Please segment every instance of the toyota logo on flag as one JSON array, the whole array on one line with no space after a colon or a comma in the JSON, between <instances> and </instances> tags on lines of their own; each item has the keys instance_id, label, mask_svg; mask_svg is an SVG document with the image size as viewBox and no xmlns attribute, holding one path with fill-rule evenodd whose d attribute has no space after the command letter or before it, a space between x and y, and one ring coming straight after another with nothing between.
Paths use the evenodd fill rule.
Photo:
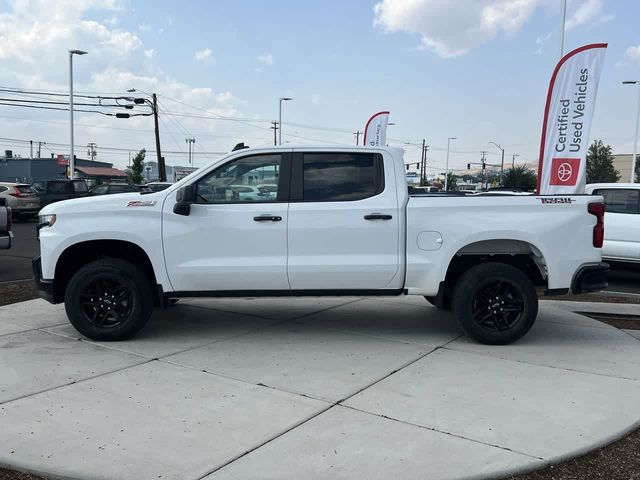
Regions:
<instances>
[{"instance_id":1,"label":"toyota logo on flag","mask_svg":"<svg viewBox=\"0 0 640 480\"><path fill-rule=\"evenodd\" d=\"M580 158L552 158L550 185L563 186L575 186L577 182L580 165Z\"/></svg>"}]
</instances>

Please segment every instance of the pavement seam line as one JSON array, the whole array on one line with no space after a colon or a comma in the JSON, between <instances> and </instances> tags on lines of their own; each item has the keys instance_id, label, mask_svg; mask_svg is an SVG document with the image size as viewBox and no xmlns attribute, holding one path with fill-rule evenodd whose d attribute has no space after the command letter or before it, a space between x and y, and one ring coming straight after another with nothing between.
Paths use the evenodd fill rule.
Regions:
<instances>
[{"instance_id":1,"label":"pavement seam line","mask_svg":"<svg viewBox=\"0 0 640 480\"><path fill-rule=\"evenodd\" d=\"M372 386L414 363L429 355L441 347L437 347L432 350L422 355L388 374L374 381L368 385L352 394L330 405L316 414L281 433L245 452L244 453L233 458L202 476L197 480L202 480L206 477L211 475L256 450L299 427L322 414L330 410L331 408L343 406L342 402L360 393L364 390ZM443 345L446 345L456 339L453 339ZM264 386L267 388L275 388L273 387ZM455 338L459 338L461 335Z\"/></svg>"},{"instance_id":2,"label":"pavement seam line","mask_svg":"<svg viewBox=\"0 0 640 480\"><path fill-rule=\"evenodd\" d=\"M12 402L25 399L34 396L53 391L53 390L65 388L73 385L78 384L104 376L123 371L128 369L137 367L158 360L154 359L145 359L145 361L116 369L111 371L105 372L60 385L49 388L4 401L0 401L0 405L4 406Z\"/></svg>"},{"instance_id":3,"label":"pavement seam line","mask_svg":"<svg viewBox=\"0 0 640 480\"><path fill-rule=\"evenodd\" d=\"M342 405L346 401L352 398L382 381L415 363L432 354L438 350L445 347L450 343L454 341L463 336L463 333L440 346L437 346L431 349L431 350L408 362L389 373L383 376L362 388L352 394L351 394L335 403L338 405Z\"/></svg>"},{"instance_id":4,"label":"pavement seam line","mask_svg":"<svg viewBox=\"0 0 640 480\"><path fill-rule=\"evenodd\" d=\"M285 430L248 450L234 457L222 464L209 471L197 479L202 480L224 468L256 450L257 450L272 442L285 435L293 430L298 428L333 408L339 405L332 403L325 408Z\"/></svg>"},{"instance_id":5,"label":"pavement seam line","mask_svg":"<svg viewBox=\"0 0 640 480\"><path fill-rule=\"evenodd\" d=\"M472 442L504 450L539 460L546 461L546 458L540 457L499 445L478 440L461 435L437 429L437 428L416 424L403 420L383 414L379 414L372 412L348 405L340 405L340 406L373 416L382 418L419 428L443 434Z\"/></svg>"},{"instance_id":6,"label":"pavement seam line","mask_svg":"<svg viewBox=\"0 0 640 480\"><path fill-rule=\"evenodd\" d=\"M623 377L593 372L588 372L570 368L547 365L520 360L511 359L493 355L483 353L471 352L466 350L447 347L443 346L442 348L454 352L461 353L459 352L475 355L479 355L484 357L488 357L499 360L517 363L532 366L555 369L586 375L593 375L639 383L640 379L636 379L628 377Z\"/></svg>"}]
</instances>

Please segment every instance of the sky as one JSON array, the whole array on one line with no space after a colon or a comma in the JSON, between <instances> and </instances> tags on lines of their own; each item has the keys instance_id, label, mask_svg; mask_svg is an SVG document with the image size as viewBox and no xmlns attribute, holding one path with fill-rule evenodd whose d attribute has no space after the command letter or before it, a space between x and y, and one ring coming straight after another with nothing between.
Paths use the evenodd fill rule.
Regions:
<instances>
[{"instance_id":1,"label":"sky","mask_svg":"<svg viewBox=\"0 0 640 480\"><path fill-rule=\"evenodd\" d=\"M74 88L76 93L123 94L130 88L159 95L161 147L169 165L187 165L187 138L194 138L194 166L203 166L242 141L251 146L273 144L272 121L277 119L279 97L293 97L283 105L283 141L295 144L355 144L354 134L375 111L391 111L387 143L405 148L407 161L418 160L422 138L429 146L428 169L443 171L448 137L457 137L451 144L451 167L461 169L480 159L480 152L486 149L488 162L500 162L500 151L488 142L503 145L508 163L516 153L520 163L534 164L537 160L545 98L552 70L559 58L560 0L325 0L320 2L239 0L0 0L0 86L68 92L68 49L88 50L88 55L74 58ZM638 88L621 84L623 80L640 80L640 2L633 0L568 0L564 53L587 43L607 42L609 46L601 79L591 136L611 145L615 153L631 153ZM79 112L75 114L76 156L86 158L86 144L97 143L97 159L125 167L130 154L142 148L155 150L152 117L123 119ZM29 157L28 140L45 142L41 155L69 154L69 112L31 109L0 105L0 148Z\"/></svg>"}]
</instances>

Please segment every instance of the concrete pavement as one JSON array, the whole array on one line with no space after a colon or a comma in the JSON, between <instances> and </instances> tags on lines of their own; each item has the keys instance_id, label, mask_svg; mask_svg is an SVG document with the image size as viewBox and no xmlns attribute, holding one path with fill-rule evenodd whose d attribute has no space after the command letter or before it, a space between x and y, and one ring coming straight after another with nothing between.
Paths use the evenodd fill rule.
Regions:
<instances>
[{"instance_id":1,"label":"concrete pavement","mask_svg":"<svg viewBox=\"0 0 640 480\"><path fill-rule=\"evenodd\" d=\"M539 319L530 334L514 345L499 348L479 345L464 337L450 314L437 311L422 299L409 297L376 299L356 298L192 299L155 314L139 338L125 342L99 343L84 340L67 322L63 307L36 300L0 307L0 465L73 479L182 479L417 478L446 479L499 477L569 458L620 437L640 423L640 339L551 302L542 302Z\"/></svg>"}]
</instances>

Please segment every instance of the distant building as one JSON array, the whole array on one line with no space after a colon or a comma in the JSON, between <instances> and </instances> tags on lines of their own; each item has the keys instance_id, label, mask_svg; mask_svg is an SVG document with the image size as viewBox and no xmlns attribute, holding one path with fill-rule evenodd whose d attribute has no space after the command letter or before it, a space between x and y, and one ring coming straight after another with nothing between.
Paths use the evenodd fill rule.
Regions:
<instances>
[{"instance_id":1,"label":"distant building","mask_svg":"<svg viewBox=\"0 0 640 480\"><path fill-rule=\"evenodd\" d=\"M624 183L629 182L631 178L632 158L632 154L614 154L613 157L613 163L614 167L620 174L620 178L619 182Z\"/></svg>"},{"instance_id":2,"label":"distant building","mask_svg":"<svg viewBox=\"0 0 640 480\"><path fill-rule=\"evenodd\" d=\"M35 158L17 158L5 155L0 160L0 181L7 182L22 182L30 184L39 181L50 179L67 178L67 160L61 157ZM110 181L126 181L127 174L123 171L116 168L110 163L76 158L75 165L75 173L77 178L86 178L90 185Z\"/></svg>"}]
</instances>

